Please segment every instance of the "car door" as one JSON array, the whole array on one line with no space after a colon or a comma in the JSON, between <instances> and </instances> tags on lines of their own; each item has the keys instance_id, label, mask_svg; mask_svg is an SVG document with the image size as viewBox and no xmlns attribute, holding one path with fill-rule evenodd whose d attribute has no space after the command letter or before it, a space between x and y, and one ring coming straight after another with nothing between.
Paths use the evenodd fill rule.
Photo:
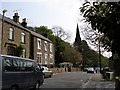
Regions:
<instances>
[{"instance_id":1,"label":"car door","mask_svg":"<svg viewBox=\"0 0 120 90\"><path fill-rule=\"evenodd\" d=\"M26 72L26 77L28 85L28 87L29 87L33 86L36 82L35 77L34 64L34 62L32 61L27 61L26 70L27 74Z\"/></svg>"},{"instance_id":2,"label":"car door","mask_svg":"<svg viewBox=\"0 0 120 90\"><path fill-rule=\"evenodd\" d=\"M3 87L4 88L9 88L15 83L16 83L17 78L17 74L14 73L13 69L12 62L11 58L7 57L5 57L3 63L4 66L3 67L2 79L3 83L2 81Z\"/></svg>"}]
</instances>

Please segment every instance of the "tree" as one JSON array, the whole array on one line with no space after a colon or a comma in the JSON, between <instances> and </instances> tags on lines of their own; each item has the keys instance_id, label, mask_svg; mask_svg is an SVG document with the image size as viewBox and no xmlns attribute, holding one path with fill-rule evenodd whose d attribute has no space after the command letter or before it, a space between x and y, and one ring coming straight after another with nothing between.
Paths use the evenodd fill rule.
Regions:
<instances>
[{"instance_id":1,"label":"tree","mask_svg":"<svg viewBox=\"0 0 120 90\"><path fill-rule=\"evenodd\" d=\"M120 77L120 67L119 69L120 61L120 35L119 37L120 29L119 31L120 27L120 8L119 10L120 6L120 2L93 2L93 4L90 4L90 2L87 2L82 5L84 6L80 8L81 13L82 12L84 18L85 16L86 21L90 23L93 30L99 30L97 31L103 34L103 35L101 39L102 45L106 50L107 48L107 50L112 52L113 59L117 59L113 61L115 61L115 67L116 65L115 71L115 75L119 77ZM120 89L120 81L118 80L116 80L116 88L119 89Z\"/></svg>"},{"instance_id":2,"label":"tree","mask_svg":"<svg viewBox=\"0 0 120 90\"><path fill-rule=\"evenodd\" d=\"M42 35L47 38L49 38L54 44L55 42L55 38L53 34L53 31L52 30L47 28L47 26L41 26L39 27L35 27L34 31L35 29L35 33L36 32Z\"/></svg>"},{"instance_id":3,"label":"tree","mask_svg":"<svg viewBox=\"0 0 120 90\"><path fill-rule=\"evenodd\" d=\"M82 59L83 63L83 68L86 67L98 67L99 66L99 62L98 55L99 57L98 53L90 48L85 40L82 40L78 47L78 51L82 54L82 57L83 61ZM101 57L102 55L102 61L104 62L108 62L104 60L106 59L105 58L102 54ZM103 67L108 65L106 63L104 64L103 62L102 65Z\"/></svg>"},{"instance_id":4,"label":"tree","mask_svg":"<svg viewBox=\"0 0 120 90\"><path fill-rule=\"evenodd\" d=\"M54 26L52 29L55 36L59 37L60 38L65 41L70 38L70 34L66 32L65 32L63 28L59 26Z\"/></svg>"},{"instance_id":5,"label":"tree","mask_svg":"<svg viewBox=\"0 0 120 90\"><path fill-rule=\"evenodd\" d=\"M77 64L77 66L81 64L82 60L82 54L79 52L73 47L69 44L66 44L65 49L63 52L64 61L68 61L73 63L75 67Z\"/></svg>"},{"instance_id":6,"label":"tree","mask_svg":"<svg viewBox=\"0 0 120 90\"><path fill-rule=\"evenodd\" d=\"M20 57L23 53L23 49L22 45L20 45L16 47L16 53L15 54L17 55L14 55Z\"/></svg>"},{"instance_id":7,"label":"tree","mask_svg":"<svg viewBox=\"0 0 120 90\"><path fill-rule=\"evenodd\" d=\"M66 40L71 36L69 34L65 32L63 28L59 26L54 26L52 29L53 32L55 37L55 42L56 40L55 45L55 57L56 61L55 59L57 67L59 64L60 63L64 61L64 58L63 53L65 49L66 45L66 44L70 44L64 41Z\"/></svg>"},{"instance_id":8,"label":"tree","mask_svg":"<svg viewBox=\"0 0 120 90\"><path fill-rule=\"evenodd\" d=\"M119 19L118 15L120 14L119 11L120 13L119 7L120 7L118 2L107 3L101 2L103 3L93 3L93 5L92 5L88 2L86 3L82 6L84 7L79 10L83 13L83 17L85 17L87 22L89 22L90 23L93 30L99 30L97 31L103 34L103 36L101 40L103 43L103 47L104 47L109 50L111 50L112 46L111 43L114 43L112 42L117 43L116 44L119 42L115 40L119 40L118 34L119 32L119 26L120 28L118 21L119 23ZM115 51L119 52L118 50ZM113 41L111 42L109 41ZM119 45L118 47L120 47Z\"/></svg>"},{"instance_id":9,"label":"tree","mask_svg":"<svg viewBox=\"0 0 120 90\"><path fill-rule=\"evenodd\" d=\"M36 28L30 27L28 27L28 29L32 29L31 30L36 32L51 40L54 44L55 54L55 62L56 66L60 65L58 64L63 62L65 61L69 61L74 63L75 65L77 61L78 62L80 63L81 59L81 54L76 51L68 42L65 42L65 39L66 41L69 37L69 34L64 31L63 28L62 28L58 26L54 27L51 29L49 29L45 26L42 26L38 27L34 27ZM73 55L74 53L74 56L71 56L71 54ZM70 52L67 52L68 49Z\"/></svg>"},{"instance_id":10,"label":"tree","mask_svg":"<svg viewBox=\"0 0 120 90\"><path fill-rule=\"evenodd\" d=\"M59 63L62 63L64 61L63 52L65 48L65 43L67 43L60 38L59 37L55 37L56 42L55 45L55 62L58 67Z\"/></svg>"}]
</instances>

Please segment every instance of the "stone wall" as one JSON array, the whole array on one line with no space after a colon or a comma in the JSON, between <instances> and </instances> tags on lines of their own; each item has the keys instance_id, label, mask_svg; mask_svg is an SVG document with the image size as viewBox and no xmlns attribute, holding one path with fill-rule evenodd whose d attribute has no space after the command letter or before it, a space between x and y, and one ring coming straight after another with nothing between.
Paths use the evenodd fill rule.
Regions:
<instances>
[{"instance_id":1,"label":"stone wall","mask_svg":"<svg viewBox=\"0 0 120 90\"><path fill-rule=\"evenodd\" d=\"M26 58L29 58L30 56L30 48L29 50L30 46L30 38L29 37L30 33L22 29L10 24L6 23L4 23L3 36L2 50L2 54L7 55L7 46L11 45L15 47L20 46L18 45L22 45L22 46L26 51ZM13 28L14 32L14 39L12 40L9 39L9 29L12 28ZM21 43L21 34L22 32L25 33L25 43Z\"/></svg>"}]
</instances>

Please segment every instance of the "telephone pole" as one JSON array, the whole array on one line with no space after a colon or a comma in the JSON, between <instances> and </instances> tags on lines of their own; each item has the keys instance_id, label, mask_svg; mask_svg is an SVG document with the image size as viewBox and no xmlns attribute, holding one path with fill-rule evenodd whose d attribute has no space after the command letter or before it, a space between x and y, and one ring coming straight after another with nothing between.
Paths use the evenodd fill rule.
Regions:
<instances>
[{"instance_id":1,"label":"telephone pole","mask_svg":"<svg viewBox=\"0 0 120 90\"><path fill-rule=\"evenodd\" d=\"M100 42L101 38L99 33L99 44L98 42L99 46L99 62L100 72L101 74L101 51L100 46Z\"/></svg>"}]
</instances>

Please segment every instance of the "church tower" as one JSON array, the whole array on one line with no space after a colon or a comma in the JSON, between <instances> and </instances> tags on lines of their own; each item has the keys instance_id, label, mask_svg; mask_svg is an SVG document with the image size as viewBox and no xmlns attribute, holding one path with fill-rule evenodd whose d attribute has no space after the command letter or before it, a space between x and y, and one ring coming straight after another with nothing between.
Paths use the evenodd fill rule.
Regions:
<instances>
[{"instance_id":1,"label":"church tower","mask_svg":"<svg viewBox=\"0 0 120 90\"><path fill-rule=\"evenodd\" d=\"M81 39L79 30L78 23L77 25L76 32L76 36L74 44L74 46L78 46L81 42Z\"/></svg>"}]
</instances>

